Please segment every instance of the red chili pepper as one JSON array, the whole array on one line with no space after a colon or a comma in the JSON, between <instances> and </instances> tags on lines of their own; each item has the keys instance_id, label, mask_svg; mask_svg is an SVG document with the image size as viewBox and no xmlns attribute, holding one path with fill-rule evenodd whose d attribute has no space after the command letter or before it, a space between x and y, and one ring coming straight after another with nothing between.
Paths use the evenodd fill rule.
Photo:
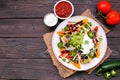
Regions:
<instances>
[{"instance_id":1,"label":"red chili pepper","mask_svg":"<svg viewBox=\"0 0 120 80\"><path fill-rule=\"evenodd\" d=\"M70 51L64 50L66 51L62 51L61 54L60 56L59 54L59 58L65 57L66 55L70 54Z\"/></svg>"}]
</instances>

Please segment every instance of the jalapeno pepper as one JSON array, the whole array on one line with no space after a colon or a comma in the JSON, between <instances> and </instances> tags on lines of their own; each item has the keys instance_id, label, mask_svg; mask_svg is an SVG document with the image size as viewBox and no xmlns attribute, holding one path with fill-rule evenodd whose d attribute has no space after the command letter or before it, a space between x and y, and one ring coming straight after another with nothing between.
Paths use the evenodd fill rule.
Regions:
<instances>
[{"instance_id":1,"label":"jalapeno pepper","mask_svg":"<svg viewBox=\"0 0 120 80\"><path fill-rule=\"evenodd\" d=\"M116 60L114 61L106 62L102 64L100 68L96 71L96 75L99 76L103 73L101 72L104 72L110 70L114 68L116 68L120 67L120 60Z\"/></svg>"},{"instance_id":2,"label":"jalapeno pepper","mask_svg":"<svg viewBox=\"0 0 120 80\"><path fill-rule=\"evenodd\" d=\"M94 32L90 31L86 34L88 34L89 38L93 39L95 35Z\"/></svg>"},{"instance_id":3,"label":"jalapeno pepper","mask_svg":"<svg viewBox=\"0 0 120 80\"><path fill-rule=\"evenodd\" d=\"M56 45L60 48L64 48L63 44L64 43L60 42Z\"/></svg>"},{"instance_id":4,"label":"jalapeno pepper","mask_svg":"<svg viewBox=\"0 0 120 80\"><path fill-rule=\"evenodd\" d=\"M111 74L113 77L117 76L118 73L117 70L113 69L111 70Z\"/></svg>"},{"instance_id":5,"label":"jalapeno pepper","mask_svg":"<svg viewBox=\"0 0 120 80\"><path fill-rule=\"evenodd\" d=\"M104 77L108 80L109 80L113 77L112 76L110 72L106 72L105 74L104 72Z\"/></svg>"}]
</instances>

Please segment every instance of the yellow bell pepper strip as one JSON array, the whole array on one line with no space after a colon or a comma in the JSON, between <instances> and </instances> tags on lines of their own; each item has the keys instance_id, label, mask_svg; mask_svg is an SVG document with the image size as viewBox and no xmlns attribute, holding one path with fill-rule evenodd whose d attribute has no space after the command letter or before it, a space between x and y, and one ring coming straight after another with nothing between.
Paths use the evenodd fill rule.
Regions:
<instances>
[{"instance_id":1,"label":"yellow bell pepper strip","mask_svg":"<svg viewBox=\"0 0 120 80\"><path fill-rule=\"evenodd\" d=\"M79 63L76 63L73 61L70 62L77 68L80 69L81 67Z\"/></svg>"},{"instance_id":2,"label":"yellow bell pepper strip","mask_svg":"<svg viewBox=\"0 0 120 80\"><path fill-rule=\"evenodd\" d=\"M90 63L92 59L88 56L88 62Z\"/></svg>"},{"instance_id":3,"label":"yellow bell pepper strip","mask_svg":"<svg viewBox=\"0 0 120 80\"><path fill-rule=\"evenodd\" d=\"M85 25L88 21L88 19L86 18L84 19L83 20L83 25Z\"/></svg>"},{"instance_id":4,"label":"yellow bell pepper strip","mask_svg":"<svg viewBox=\"0 0 120 80\"><path fill-rule=\"evenodd\" d=\"M97 46L96 57L99 58L100 56L100 42L97 42L96 45Z\"/></svg>"}]
</instances>

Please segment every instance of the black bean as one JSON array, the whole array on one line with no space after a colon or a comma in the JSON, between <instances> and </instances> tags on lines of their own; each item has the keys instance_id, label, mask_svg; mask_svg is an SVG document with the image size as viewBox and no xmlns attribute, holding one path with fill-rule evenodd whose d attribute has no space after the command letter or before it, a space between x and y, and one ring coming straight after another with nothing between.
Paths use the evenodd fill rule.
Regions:
<instances>
[{"instance_id":1,"label":"black bean","mask_svg":"<svg viewBox=\"0 0 120 80\"><path fill-rule=\"evenodd\" d=\"M88 56L84 56L85 59L88 59Z\"/></svg>"}]
</instances>

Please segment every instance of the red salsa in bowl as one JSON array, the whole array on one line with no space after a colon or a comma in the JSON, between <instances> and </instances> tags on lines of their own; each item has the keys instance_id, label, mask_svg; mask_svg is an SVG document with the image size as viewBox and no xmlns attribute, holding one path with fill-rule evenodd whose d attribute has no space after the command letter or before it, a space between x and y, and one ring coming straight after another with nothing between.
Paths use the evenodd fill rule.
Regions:
<instances>
[{"instance_id":1,"label":"red salsa in bowl","mask_svg":"<svg viewBox=\"0 0 120 80\"><path fill-rule=\"evenodd\" d=\"M74 12L74 8L71 2L67 0L61 0L57 2L54 7L54 12L57 17L61 19L66 19L72 16L73 12Z\"/></svg>"}]
</instances>

